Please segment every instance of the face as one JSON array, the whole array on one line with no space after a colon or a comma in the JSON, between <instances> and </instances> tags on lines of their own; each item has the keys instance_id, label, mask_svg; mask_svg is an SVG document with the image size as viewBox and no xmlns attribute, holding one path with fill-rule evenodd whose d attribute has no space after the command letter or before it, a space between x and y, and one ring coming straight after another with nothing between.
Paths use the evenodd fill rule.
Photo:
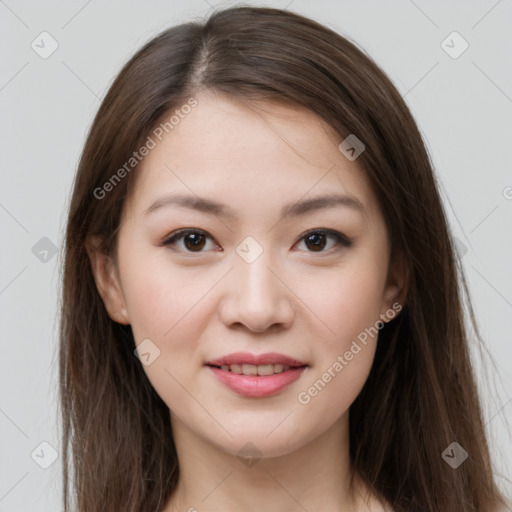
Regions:
<instances>
[{"instance_id":1,"label":"face","mask_svg":"<svg viewBox=\"0 0 512 512\"><path fill-rule=\"evenodd\" d=\"M234 455L249 441L265 456L283 455L308 444L348 416L348 409L366 382L374 357L379 321L390 321L397 313L396 300L402 284L394 272L388 272L390 248L385 223L366 177L356 161L350 161L337 149L342 140L314 114L288 106L267 103L259 108L243 106L220 95L205 93L195 96L197 103L149 153L137 168L135 191L125 204L117 249L117 267L109 280L97 261L92 267L110 316L119 323L131 324L136 344L141 344L145 371L150 382L171 411L171 418L204 440ZM325 195L341 198L330 202L317 199ZM187 196L180 204L170 196Z\"/></svg>"}]
</instances>

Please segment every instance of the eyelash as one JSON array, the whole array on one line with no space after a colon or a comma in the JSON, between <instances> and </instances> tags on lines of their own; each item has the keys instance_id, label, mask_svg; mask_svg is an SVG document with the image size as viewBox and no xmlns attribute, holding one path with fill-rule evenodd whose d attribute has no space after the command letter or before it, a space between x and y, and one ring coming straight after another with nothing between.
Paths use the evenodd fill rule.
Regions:
<instances>
[{"instance_id":1,"label":"eyelash","mask_svg":"<svg viewBox=\"0 0 512 512\"><path fill-rule=\"evenodd\" d=\"M323 234L334 239L336 242L336 246L330 249L318 251L306 251L313 253L317 252L320 254L328 253L333 250L340 250L344 247L347 248L352 246L353 241L341 233L330 229L322 229L318 228L309 231L305 233L298 239L296 243L301 241L313 234ZM172 246L177 241L181 239L188 234L198 234L204 236L213 240L213 238L204 231L200 229L195 229L188 228L184 229L181 229L173 233L162 242L162 246ZM186 253L191 254L199 254L205 251L197 251L197 252L185 250Z\"/></svg>"}]
</instances>

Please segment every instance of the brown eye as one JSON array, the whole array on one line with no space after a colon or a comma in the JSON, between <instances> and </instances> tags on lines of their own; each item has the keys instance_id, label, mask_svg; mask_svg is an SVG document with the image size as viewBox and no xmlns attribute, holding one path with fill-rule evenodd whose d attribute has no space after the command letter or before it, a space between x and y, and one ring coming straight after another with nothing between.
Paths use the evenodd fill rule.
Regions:
<instances>
[{"instance_id":1,"label":"brown eye","mask_svg":"<svg viewBox=\"0 0 512 512\"><path fill-rule=\"evenodd\" d=\"M211 237L201 230L195 230L190 229L186 230L181 230L174 233L162 243L162 245L174 248L177 246L179 241L183 240L183 248L178 247L177 249L186 252L194 252L198 253L202 252L207 242Z\"/></svg>"},{"instance_id":2,"label":"brown eye","mask_svg":"<svg viewBox=\"0 0 512 512\"><path fill-rule=\"evenodd\" d=\"M174 250L191 253L200 253L206 251L205 247L209 240L213 241L212 237L203 231L195 229L184 229L173 233L170 237L163 241L161 245L169 246ZM336 231L324 229L309 232L300 238L300 242L304 241L308 252L314 252L318 253L329 252L328 250L345 247L349 247L353 244L347 237ZM329 240L333 241L329 247ZM179 242L182 242L182 247L179 246Z\"/></svg>"},{"instance_id":3,"label":"brown eye","mask_svg":"<svg viewBox=\"0 0 512 512\"><path fill-rule=\"evenodd\" d=\"M306 245L314 251L321 251L325 248L326 242L326 238L325 234L321 233L314 233L305 237Z\"/></svg>"},{"instance_id":4,"label":"brown eye","mask_svg":"<svg viewBox=\"0 0 512 512\"><path fill-rule=\"evenodd\" d=\"M191 233L184 236L184 244L186 248L192 251L198 250L200 251L204 247L205 243L205 239L204 235L195 233Z\"/></svg>"},{"instance_id":5,"label":"brown eye","mask_svg":"<svg viewBox=\"0 0 512 512\"><path fill-rule=\"evenodd\" d=\"M331 230L326 230L315 230L305 234L299 241L303 241L310 252L327 252L333 248L350 247L353 243L341 233ZM334 240L333 244L325 250L329 239Z\"/></svg>"}]
</instances>

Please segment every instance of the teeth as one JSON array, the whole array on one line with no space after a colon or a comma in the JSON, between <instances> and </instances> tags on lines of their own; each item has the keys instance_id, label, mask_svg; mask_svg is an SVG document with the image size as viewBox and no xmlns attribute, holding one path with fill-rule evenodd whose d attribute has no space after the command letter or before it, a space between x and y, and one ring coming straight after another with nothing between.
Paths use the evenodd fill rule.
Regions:
<instances>
[{"instance_id":1,"label":"teeth","mask_svg":"<svg viewBox=\"0 0 512 512\"><path fill-rule=\"evenodd\" d=\"M259 365L257 368L257 374L260 375L270 375L274 374L274 368L272 364L268 364L270 365Z\"/></svg>"},{"instance_id":2,"label":"teeth","mask_svg":"<svg viewBox=\"0 0 512 512\"><path fill-rule=\"evenodd\" d=\"M241 375L257 375L264 376L276 374L286 371L291 367L289 365L277 364L260 365L242 364L233 364L229 365L223 365L220 367L224 370L229 371Z\"/></svg>"},{"instance_id":3,"label":"teeth","mask_svg":"<svg viewBox=\"0 0 512 512\"><path fill-rule=\"evenodd\" d=\"M233 372L238 374L242 374L242 366L238 364L231 364L233 365L229 365L229 370Z\"/></svg>"},{"instance_id":4,"label":"teeth","mask_svg":"<svg viewBox=\"0 0 512 512\"><path fill-rule=\"evenodd\" d=\"M251 365L247 364L243 364L242 367L242 373L245 375L257 375L258 373L259 366Z\"/></svg>"}]
</instances>

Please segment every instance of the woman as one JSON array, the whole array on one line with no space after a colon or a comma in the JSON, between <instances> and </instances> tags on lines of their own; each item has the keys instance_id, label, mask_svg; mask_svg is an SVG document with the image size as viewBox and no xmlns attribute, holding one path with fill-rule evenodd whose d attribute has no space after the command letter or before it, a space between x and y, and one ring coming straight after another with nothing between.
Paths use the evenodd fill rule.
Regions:
<instances>
[{"instance_id":1,"label":"woman","mask_svg":"<svg viewBox=\"0 0 512 512\"><path fill-rule=\"evenodd\" d=\"M123 68L108 92L96 116L82 154L69 209L63 276L60 364L62 401L65 511L71 496L77 511L226 511L273 510L470 512L498 510L505 502L494 481L476 385L470 364L459 282L465 286L427 153L414 120L396 89L372 60L343 37L307 18L279 9L240 7L216 12L204 23L189 23L166 30L143 47Z\"/></svg>"}]
</instances>

